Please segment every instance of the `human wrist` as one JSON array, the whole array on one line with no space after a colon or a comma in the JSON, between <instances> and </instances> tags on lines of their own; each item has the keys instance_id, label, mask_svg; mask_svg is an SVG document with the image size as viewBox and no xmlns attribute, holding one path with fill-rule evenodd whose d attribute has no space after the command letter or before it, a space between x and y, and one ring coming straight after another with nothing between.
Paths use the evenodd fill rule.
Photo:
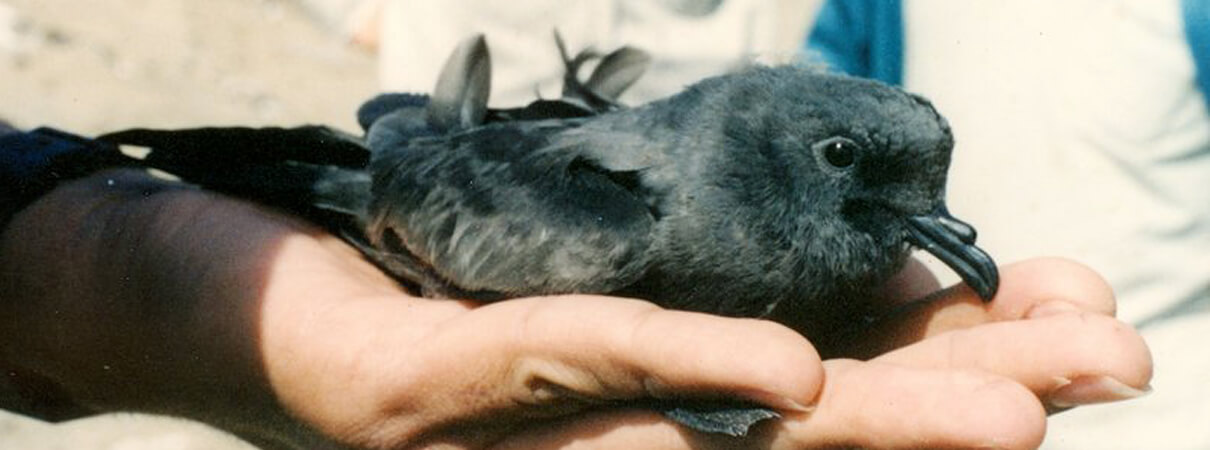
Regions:
<instances>
[{"instance_id":1,"label":"human wrist","mask_svg":"<svg viewBox=\"0 0 1210 450\"><path fill-rule=\"evenodd\" d=\"M42 246L39 238L77 223L61 215L39 213L47 209L63 211L61 206L69 203L86 210L94 200L106 195L95 191L86 196L76 195L84 192L78 189L64 202L64 194L48 190L46 195L19 202L14 195L0 195L0 408L51 422L69 420L104 412L99 409L81 404L68 388L60 383L48 355L56 353L38 350L42 346L33 341L43 341L58 328L55 323L40 323L39 311L55 311L72 306L27 289L26 282L30 277L43 280L45 285L61 284L76 277L41 270L45 259L75 260L71 251L59 251L60 246ZM31 350L44 357L30 358ZM67 181L64 190L74 190ZM48 201L52 206L40 205Z\"/></svg>"},{"instance_id":2,"label":"human wrist","mask_svg":"<svg viewBox=\"0 0 1210 450\"><path fill-rule=\"evenodd\" d=\"M157 180L137 171L119 170L103 172L61 185L19 213L3 237L0 315L7 318L0 327L0 360L7 360L20 386L42 385L28 392L53 394L62 390L63 396L97 411L144 411L189 416L229 414L242 403L261 411L274 408L272 394L258 374L250 321L220 304L224 297L182 285L195 274L188 273L187 259L200 257L178 251L170 241L173 230L165 218L183 213L181 204L210 202L208 195L178 184ZM229 311L233 317L217 317Z\"/></svg>"}]
</instances>

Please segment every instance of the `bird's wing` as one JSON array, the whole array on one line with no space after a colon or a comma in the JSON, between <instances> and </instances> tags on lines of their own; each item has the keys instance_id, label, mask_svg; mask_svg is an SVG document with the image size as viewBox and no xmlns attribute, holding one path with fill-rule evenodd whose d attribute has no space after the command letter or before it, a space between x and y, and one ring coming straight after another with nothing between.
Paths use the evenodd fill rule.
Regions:
<instances>
[{"instance_id":1,"label":"bird's wing","mask_svg":"<svg viewBox=\"0 0 1210 450\"><path fill-rule=\"evenodd\" d=\"M602 97L616 102L617 98L643 75L651 63L651 56L646 52L630 46L625 46L606 55L592 73L588 81L584 83L584 87Z\"/></svg>"},{"instance_id":2,"label":"bird's wing","mask_svg":"<svg viewBox=\"0 0 1210 450\"><path fill-rule=\"evenodd\" d=\"M216 165L230 162L255 163L291 160L319 164L328 164L350 167L364 166L368 159L368 151L357 137L329 127L312 125L290 128L209 127L174 130L132 129L110 133L97 137L100 141L165 150L164 154L170 152L183 157L193 157L213 161Z\"/></svg>"},{"instance_id":3,"label":"bird's wing","mask_svg":"<svg viewBox=\"0 0 1210 450\"><path fill-rule=\"evenodd\" d=\"M429 100L427 96L411 94L382 94L364 104L358 111L359 121L368 122L365 126L366 133L365 142L370 149L396 148L407 145L411 139L438 135L443 133L428 122Z\"/></svg>"},{"instance_id":4,"label":"bird's wing","mask_svg":"<svg viewBox=\"0 0 1210 450\"><path fill-rule=\"evenodd\" d=\"M432 295L464 295L468 292L495 293L497 297L576 292L609 292L632 283L644 272L655 218L636 190L633 174L606 169L595 163L584 147L593 144L575 136L576 121L533 121L493 125L439 138L413 140L408 147L377 154L374 166L374 201L370 206L370 219L366 235L381 253L399 255L394 262L439 279ZM455 286L452 294L442 287Z\"/></svg>"},{"instance_id":5,"label":"bird's wing","mask_svg":"<svg viewBox=\"0 0 1210 450\"><path fill-rule=\"evenodd\" d=\"M402 144L408 139L424 135L436 135L457 132L492 122L577 118L591 116L623 108L616 98L640 78L650 65L650 54L637 48L625 46L603 56L588 48L571 58L557 30L554 36L565 69L562 99L539 99L523 107L496 109L487 106L491 88L491 56L483 34L474 34L460 43L447 59L439 75L432 96L407 93L391 93L379 95L363 104L357 113L359 124L367 133L369 143L381 138L390 141L384 145L370 145L374 148L394 147ZM580 67L594 59L601 59L587 81L580 81L578 74Z\"/></svg>"},{"instance_id":6,"label":"bird's wing","mask_svg":"<svg viewBox=\"0 0 1210 450\"><path fill-rule=\"evenodd\" d=\"M387 115L402 110L412 110L417 112L415 126L422 126L429 127L424 113L429 103L430 99L428 95L423 94L390 92L379 94L362 104L356 114L358 122L364 132L368 132L377 121Z\"/></svg>"},{"instance_id":7,"label":"bird's wing","mask_svg":"<svg viewBox=\"0 0 1210 450\"><path fill-rule=\"evenodd\" d=\"M561 101L574 104L594 113L599 113L617 109L621 106L616 100L624 91L641 77L651 63L651 57L647 52L630 46L624 46L602 57L592 49L586 49L570 57L560 34L556 31L553 35L564 66L563 88ZM602 58L586 82L580 81L578 74L581 67L586 63L597 58Z\"/></svg>"},{"instance_id":8,"label":"bird's wing","mask_svg":"<svg viewBox=\"0 0 1210 450\"><path fill-rule=\"evenodd\" d=\"M439 75L428 109L428 123L435 129L441 132L472 127L483 123L491 88L491 66L490 55L483 34L476 34L461 42L446 61Z\"/></svg>"},{"instance_id":9,"label":"bird's wing","mask_svg":"<svg viewBox=\"0 0 1210 450\"><path fill-rule=\"evenodd\" d=\"M293 128L275 128L218 127L175 130L132 129L103 135L97 139L110 143L146 147L149 151L141 164L168 172L184 180L207 188L290 210L326 225L329 217L316 217L316 213L323 211L349 216L362 215L369 195L370 176L365 169L370 154L358 138L328 127L318 126L305 126Z\"/></svg>"}]
</instances>

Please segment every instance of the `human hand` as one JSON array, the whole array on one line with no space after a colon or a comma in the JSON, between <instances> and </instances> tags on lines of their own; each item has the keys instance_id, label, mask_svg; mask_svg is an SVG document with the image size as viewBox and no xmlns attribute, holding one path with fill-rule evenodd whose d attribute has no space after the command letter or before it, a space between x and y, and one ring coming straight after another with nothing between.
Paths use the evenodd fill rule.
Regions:
<instances>
[{"instance_id":1,"label":"human hand","mask_svg":"<svg viewBox=\"0 0 1210 450\"><path fill-rule=\"evenodd\" d=\"M988 308L962 289L951 290L931 308L901 318L872 351L903 346L869 361L831 360L821 363L811 346L789 330L768 322L662 310L641 301L585 296L520 299L488 305L409 297L341 242L291 219L252 206L124 172L109 172L60 188L19 216L5 237L0 306L0 360L50 378L76 400L99 410L130 409L183 415L212 423L260 444L310 446L343 444L376 447L432 445L529 448L575 443L604 447L683 448L690 446L739 446L740 440L690 433L648 410L600 407L628 397L730 394L762 402L786 410L787 419L757 428L752 447L799 448L840 445L899 446L1035 446L1045 428L1040 397L1055 399L1054 378L1105 375L1136 387L1145 385L1151 364L1138 337L1109 318L1113 300L1097 277L1067 263L1041 262L1006 268L1001 295ZM1069 312L1046 316L1043 300L1067 301ZM1024 357L1053 357L1035 364L1017 364Z\"/></svg>"},{"instance_id":2,"label":"human hand","mask_svg":"<svg viewBox=\"0 0 1210 450\"><path fill-rule=\"evenodd\" d=\"M871 328L871 334L822 349L826 354L842 354L867 360L833 358L824 361L824 385L810 412L787 412L784 419L757 427L746 447L727 437L691 435L653 417L642 427L616 427L617 423L649 414L644 412L612 412L597 422L585 421L579 427L541 430L513 448L550 448L575 441L577 433L619 439L631 448L679 448L686 440L706 448L770 448L774 449L860 447L897 448L1033 448L1039 446L1046 430L1045 413L1086 404L1128 399L1145 393L1151 374L1151 359L1144 342L1130 327L1112 318L1115 306L1111 290L1099 276L1079 264L1059 259L1037 259L1001 268L1002 289L991 303L984 303L970 288L959 286L934 293L932 298ZM910 298L933 289L932 281L919 266L911 266L895 286L897 294Z\"/></svg>"},{"instance_id":3,"label":"human hand","mask_svg":"<svg viewBox=\"0 0 1210 450\"><path fill-rule=\"evenodd\" d=\"M773 448L798 448L799 444L829 442L865 447L973 447L1032 448L1040 445L1045 432L1045 411L1054 412L1081 405L1129 399L1146 393L1153 370L1147 346L1131 327L1112 318L1116 307L1110 287L1096 274L1079 264L1059 259L1038 259L1001 267L1002 286L991 303L984 303L970 289L962 285L934 293L930 302L919 302L906 312L870 327L870 334L822 351L866 359L829 359L824 362L827 381L813 415L782 421L770 440ZM920 277L899 286L908 292L921 293ZM864 439L852 440L857 430L880 430ZM842 411L848 414L824 415L824 410ZM856 413L849 413L849 408L862 408Z\"/></svg>"},{"instance_id":4,"label":"human hand","mask_svg":"<svg viewBox=\"0 0 1210 450\"><path fill-rule=\"evenodd\" d=\"M729 393L784 408L811 401L819 387L820 361L808 343L793 332L769 322L667 311L642 301L588 296L522 299L488 305L410 297L342 241L290 218L255 206L126 171L110 171L58 188L19 214L5 234L0 282L0 361L49 380L73 400L97 411L132 410L181 415L217 425L261 445L312 448L338 444L371 447L442 445L483 448L539 424L617 400L639 397ZM752 364L745 368L732 364L738 355Z\"/></svg>"}]
</instances>

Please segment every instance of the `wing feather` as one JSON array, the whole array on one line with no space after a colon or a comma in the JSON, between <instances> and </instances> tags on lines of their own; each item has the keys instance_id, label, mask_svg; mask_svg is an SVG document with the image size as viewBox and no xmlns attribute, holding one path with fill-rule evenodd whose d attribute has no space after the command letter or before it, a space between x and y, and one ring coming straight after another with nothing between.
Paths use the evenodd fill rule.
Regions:
<instances>
[{"instance_id":1,"label":"wing feather","mask_svg":"<svg viewBox=\"0 0 1210 450\"><path fill-rule=\"evenodd\" d=\"M439 138L417 139L405 148L383 154L373 173L388 174L374 180L375 197L367 234L377 247L388 240L397 240L404 249L429 265L434 273L463 291L484 291L515 295L569 292L609 292L633 283L645 271L655 218L633 187L618 182L609 170L595 166L586 157L587 144L575 130L579 122L565 120L483 127Z\"/></svg>"}]
</instances>

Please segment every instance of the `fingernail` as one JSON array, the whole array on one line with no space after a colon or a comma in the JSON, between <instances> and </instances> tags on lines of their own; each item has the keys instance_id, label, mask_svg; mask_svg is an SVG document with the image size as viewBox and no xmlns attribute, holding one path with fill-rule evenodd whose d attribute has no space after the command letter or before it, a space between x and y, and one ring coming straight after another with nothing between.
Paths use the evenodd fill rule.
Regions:
<instances>
[{"instance_id":1,"label":"fingernail","mask_svg":"<svg viewBox=\"0 0 1210 450\"><path fill-rule=\"evenodd\" d=\"M1068 408L1076 406L1125 400L1140 397L1147 394L1151 391L1150 386L1146 386L1141 389L1129 386L1111 377L1102 375L1098 376L1084 376L1070 380L1059 378L1061 384L1048 395L1047 400L1051 405L1060 408Z\"/></svg>"},{"instance_id":2,"label":"fingernail","mask_svg":"<svg viewBox=\"0 0 1210 450\"><path fill-rule=\"evenodd\" d=\"M1025 316L1027 318L1038 318L1052 316L1067 313L1077 313L1082 311L1074 305L1068 302L1055 300L1039 304L1029 309Z\"/></svg>"}]
</instances>

